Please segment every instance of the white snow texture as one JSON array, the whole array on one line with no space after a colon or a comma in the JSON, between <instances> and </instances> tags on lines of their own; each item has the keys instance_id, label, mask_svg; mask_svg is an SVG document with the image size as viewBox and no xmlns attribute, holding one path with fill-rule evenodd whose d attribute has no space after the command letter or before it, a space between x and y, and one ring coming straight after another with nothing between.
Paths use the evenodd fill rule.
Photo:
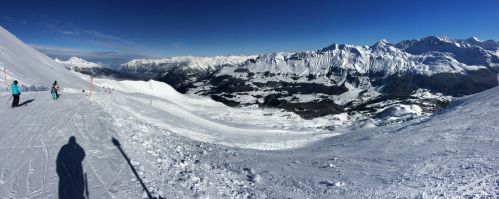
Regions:
<instances>
[{"instance_id":1,"label":"white snow texture","mask_svg":"<svg viewBox=\"0 0 499 199\"><path fill-rule=\"evenodd\" d=\"M154 197L177 198L467 198L497 198L499 194L499 88L494 88L475 95L459 98L448 107L432 116L379 127L363 124L327 129L320 128L333 120L321 118L304 120L294 114L271 109L246 108L231 108L205 97L180 94L167 84L154 81L122 81L94 79L95 92L90 97L88 91L89 77L71 72L59 64L23 43L4 29L0 27L0 64L9 70L9 82L16 79L24 84L47 85L56 80L68 90L57 100L53 100L48 92L26 92L21 95L21 103L26 102L22 107L8 108L9 94L0 95L0 150L0 198L57 198L61 187L79 188L75 185L61 184L64 175L56 172L57 168L69 166L56 161L71 136L75 136L76 142L85 153L85 157L74 168L80 165L85 176L89 198L148 198L130 166L134 167L147 189ZM383 110L388 115L400 116L421 114L420 108L411 106L394 106ZM111 141L112 137L120 141L123 151L131 161L129 165L117 147ZM337 114L334 119L343 122L349 117Z\"/></svg>"}]
</instances>

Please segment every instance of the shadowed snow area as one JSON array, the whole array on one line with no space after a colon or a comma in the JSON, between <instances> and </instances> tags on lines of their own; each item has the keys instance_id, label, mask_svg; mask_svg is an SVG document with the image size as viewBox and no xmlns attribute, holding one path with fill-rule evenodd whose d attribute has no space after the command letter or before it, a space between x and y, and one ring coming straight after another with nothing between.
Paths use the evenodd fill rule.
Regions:
<instances>
[{"instance_id":1,"label":"shadowed snow area","mask_svg":"<svg viewBox=\"0 0 499 199\"><path fill-rule=\"evenodd\" d=\"M67 144L70 136L76 136L76 142L84 149L86 155L83 164L84 171L88 176L89 188L94 198L110 198L114 195L110 191L127 184L126 181L132 177L124 160L119 153L112 145L111 136L118 136L113 126L109 125L110 115L102 111L99 105L92 102L87 98L76 94L63 94L60 100L55 101L50 98L48 91L39 93L23 93L21 97L21 103L28 99L35 99L32 103L13 109L8 107L6 103L8 96L0 97L3 105L0 109L0 114L5 115L0 118L0 149L0 170L0 198L58 198L58 177L56 173L56 159L59 151L63 145Z\"/></svg>"}]
</instances>

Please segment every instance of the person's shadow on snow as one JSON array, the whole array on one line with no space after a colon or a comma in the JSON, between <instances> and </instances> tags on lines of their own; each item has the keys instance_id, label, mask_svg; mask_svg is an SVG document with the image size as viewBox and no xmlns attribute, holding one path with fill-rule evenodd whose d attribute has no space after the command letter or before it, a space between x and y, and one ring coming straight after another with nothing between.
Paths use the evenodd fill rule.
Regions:
<instances>
[{"instance_id":1,"label":"person's shadow on snow","mask_svg":"<svg viewBox=\"0 0 499 199\"><path fill-rule=\"evenodd\" d=\"M82 147L76 142L76 138L73 136L71 136L67 144L61 147L57 157L56 163L56 167L57 173L59 177L59 199L84 199L85 197L86 175L83 174L82 162L85 157L85 153ZM87 194L88 196L88 189Z\"/></svg>"},{"instance_id":2,"label":"person's shadow on snow","mask_svg":"<svg viewBox=\"0 0 499 199\"><path fill-rule=\"evenodd\" d=\"M18 106L23 106L28 104L34 101L36 99L31 99L27 100L23 102L22 103L17 105Z\"/></svg>"}]
</instances>

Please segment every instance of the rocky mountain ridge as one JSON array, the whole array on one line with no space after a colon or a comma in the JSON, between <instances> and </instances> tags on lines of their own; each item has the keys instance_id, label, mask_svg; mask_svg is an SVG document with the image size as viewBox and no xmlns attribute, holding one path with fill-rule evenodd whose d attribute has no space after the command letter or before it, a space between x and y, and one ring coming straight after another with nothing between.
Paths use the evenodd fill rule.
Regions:
<instances>
[{"instance_id":1,"label":"rocky mountain ridge","mask_svg":"<svg viewBox=\"0 0 499 199\"><path fill-rule=\"evenodd\" d=\"M281 52L256 56L220 56L211 58L186 56L152 60L134 60L122 65L119 71L139 79L154 79L168 83L180 92L207 96L231 106L249 106L274 107L294 112L305 118L314 118L332 114L347 113L352 115L359 114L373 117L391 107L419 107L423 113L430 113L440 106L444 106L450 97L473 94L497 86L497 74L499 70L499 43L493 40L481 41L475 38L463 39L452 39L440 36L432 36L414 40L405 40L395 44L382 40L370 46L358 46L342 44L334 44L315 51L292 53Z\"/></svg>"}]
</instances>

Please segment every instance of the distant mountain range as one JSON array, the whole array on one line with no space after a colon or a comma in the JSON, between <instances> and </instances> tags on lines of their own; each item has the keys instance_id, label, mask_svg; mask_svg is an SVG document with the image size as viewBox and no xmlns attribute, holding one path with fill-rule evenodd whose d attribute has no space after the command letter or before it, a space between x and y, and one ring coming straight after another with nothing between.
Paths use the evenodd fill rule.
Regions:
<instances>
[{"instance_id":1,"label":"distant mountain range","mask_svg":"<svg viewBox=\"0 0 499 199\"><path fill-rule=\"evenodd\" d=\"M425 112L429 113L439 105L445 105L448 97L473 94L498 85L497 76L499 69L499 43L493 40L481 41L475 38L463 39L453 39L437 36L431 36L422 39L402 41L393 45L384 39L371 46L359 46L340 44L333 44L317 51L293 53L277 53L255 56L179 57L151 60L135 60L122 64L118 72L139 79L154 79L168 83L181 92L209 96L216 100L232 106L257 104L263 106L280 108L295 112L306 118L313 118L342 112L375 116L390 107L397 106L417 105Z\"/></svg>"},{"instance_id":2,"label":"distant mountain range","mask_svg":"<svg viewBox=\"0 0 499 199\"><path fill-rule=\"evenodd\" d=\"M135 75L130 75L125 72L108 67L103 66L99 64L93 62L87 61L77 57L72 57L65 61L57 58L54 59L54 61L62 65L67 69L73 71L97 77L106 78L120 79L122 80L126 79L133 80L137 79Z\"/></svg>"}]
</instances>

